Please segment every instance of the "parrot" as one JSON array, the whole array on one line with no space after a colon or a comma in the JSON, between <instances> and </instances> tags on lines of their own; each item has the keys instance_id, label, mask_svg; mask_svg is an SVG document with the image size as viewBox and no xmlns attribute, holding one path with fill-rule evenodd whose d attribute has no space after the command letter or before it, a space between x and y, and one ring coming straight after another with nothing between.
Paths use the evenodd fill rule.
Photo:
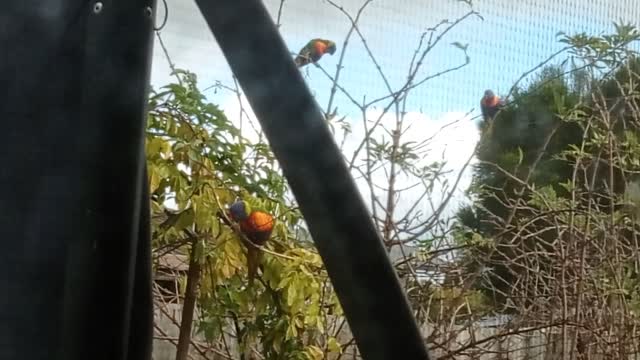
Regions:
<instances>
[{"instance_id":1,"label":"parrot","mask_svg":"<svg viewBox=\"0 0 640 360\"><path fill-rule=\"evenodd\" d=\"M273 230L275 221L271 214L258 210L252 210L249 204L245 201L240 200L233 203L229 208L229 215L230 219L238 223L243 234L254 244L262 247L269 239ZM249 285L251 286L256 275L260 261L261 251L250 244L246 244L247 250L248 273Z\"/></svg>"},{"instance_id":2,"label":"parrot","mask_svg":"<svg viewBox=\"0 0 640 360\"><path fill-rule=\"evenodd\" d=\"M312 63L317 63L324 54L328 53L332 55L336 52L336 45L333 41L322 39L317 38L311 40L302 48L297 56L294 61L299 68Z\"/></svg>"},{"instance_id":3,"label":"parrot","mask_svg":"<svg viewBox=\"0 0 640 360\"><path fill-rule=\"evenodd\" d=\"M500 109L505 105L504 101L499 97L491 90L486 90L481 100L481 109L482 115L485 121L491 121L495 116Z\"/></svg>"}]
</instances>

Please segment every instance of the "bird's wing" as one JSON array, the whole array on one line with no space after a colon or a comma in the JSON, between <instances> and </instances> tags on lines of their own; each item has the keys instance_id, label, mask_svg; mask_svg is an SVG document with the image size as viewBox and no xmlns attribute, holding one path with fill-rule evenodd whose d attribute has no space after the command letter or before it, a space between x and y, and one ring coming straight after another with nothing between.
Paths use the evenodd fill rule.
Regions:
<instances>
[{"instance_id":1,"label":"bird's wing","mask_svg":"<svg viewBox=\"0 0 640 360\"><path fill-rule=\"evenodd\" d=\"M312 53L312 44L307 44L306 46L301 49L298 55L295 59L294 61L298 67L300 67L308 64L312 61L311 57Z\"/></svg>"}]
</instances>

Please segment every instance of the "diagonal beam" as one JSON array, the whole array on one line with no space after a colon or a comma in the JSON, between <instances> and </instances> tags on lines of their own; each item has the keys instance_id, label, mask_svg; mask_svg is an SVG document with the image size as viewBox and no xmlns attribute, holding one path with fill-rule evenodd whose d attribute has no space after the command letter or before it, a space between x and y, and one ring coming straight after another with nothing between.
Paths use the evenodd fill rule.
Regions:
<instances>
[{"instance_id":1,"label":"diagonal beam","mask_svg":"<svg viewBox=\"0 0 640 360\"><path fill-rule=\"evenodd\" d=\"M195 0L198 5L249 101L283 170L308 225L312 236L327 269L361 353L366 360L388 359L429 360L425 345L408 303L371 217L318 106L293 62L286 46L262 2L258 0Z\"/></svg>"}]
</instances>

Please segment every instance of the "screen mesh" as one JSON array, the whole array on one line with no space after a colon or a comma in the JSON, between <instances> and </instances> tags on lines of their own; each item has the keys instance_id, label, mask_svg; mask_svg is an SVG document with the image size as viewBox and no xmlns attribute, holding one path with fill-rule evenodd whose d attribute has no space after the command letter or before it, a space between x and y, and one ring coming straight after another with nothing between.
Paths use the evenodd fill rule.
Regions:
<instances>
[{"instance_id":1,"label":"screen mesh","mask_svg":"<svg viewBox=\"0 0 640 360\"><path fill-rule=\"evenodd\" d=\"M436 359L617 359L638 357L637 328L640 297L637 293L638 254L635 200L640 163L638 141L638 71L633 52L639 50L637 32L615 27L624 24L638 25L640 6L636 0L520 0L434 1L416 0L264 0L294 58L310 39L321 38L335 42L337 51L299 69L323 111L373 217ZM194 72L207 101L218 105L251 144L264 144L259 125L193 0L169 0L158 11L158 24L167 10L167 24L156 32L151 84L156 88L178 80L171 73L172 66ZM342 316L322 313L331 330L321 329L322 339L313 337L306 323L297 330L312 337L295 346L311 354L317 346L325 357L337 356L336 343L348 354L357 353ZM489 88L500 98L494 115L482 114L481 99ZM223 339L242 345L237 334L217 335L206 345L223 351ZM170 342L158 341L157 360L172 352ZM253 335L281 334L262 323ZM296 201L286 190L282 200L292 206ZM273 343L256 340L265 354ZM303 223L295 235L308 241ZM188 206L168 199L167 207ZM310 321L302 311L282 318L299 316ZM202 320L205 328L216 321ZM225 306L201 304L219 310ZM251 196L272 201L253 192Z\"/></svg>"}]
</instances>

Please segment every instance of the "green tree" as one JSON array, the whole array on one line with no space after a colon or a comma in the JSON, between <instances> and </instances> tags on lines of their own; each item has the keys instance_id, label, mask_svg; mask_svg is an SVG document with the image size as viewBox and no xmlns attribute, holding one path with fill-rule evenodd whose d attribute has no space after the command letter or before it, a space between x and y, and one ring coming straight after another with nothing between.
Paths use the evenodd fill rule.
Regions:
<instances>
[{"instance_id":1,"label":"green tree","mask_svg":"<svg viewBox=\"0 0 640 360\"><path fill-rule=\"evenodd\" d=\"M508 107L502 110L491 124L481 123L480 128L482 136L476 155L479 161L474 167L474 175L469 192L475 202L458 210L457 216L459 229L463 232L465 241L471 240L474 233L493 240L473 248L473 259L484 259L482 263L475 262L470 270L478 271L479 266L493 268L489 275L491 279L486 289L502 303L510 285L518 276L517 270L509 267L509 258L513 256L509 246L501 246L497 237L511 219L521 217L526 210L514 211L511 202L518 198L526 199L531 196L523 188L522 183L529 183L539 187L549 186L563 194L562 182L571 176L572 166L556 157L570 144L578 144L582 138L580 127L562 117L562 112L577 106L582 95L573 89L571 77L565 75L562 67L550 66L543 69L525 89L516 88ZM507 234L500 234L501 238L509 238Z\"/></svg>"},{"instance_id":2,"label":"green tree","mask_svg":"<svg viewBox=\"0 0 640 360\"><path fill-rule=\"evenodd\" d=\"M203 335L214 350L234 357L230 345L226 343L223 332L231 330L244 359L253 351L258 351L268 359L318 359L331 352L340 352L340 346L328 331L327 322L331 314L339 315L341 310L316 250L309 242L298 241L295 236L301 232L301 215L285 198L285 181L277 169L273 155L264 143L253 144L246 140L218 107L207 102L197 86L196 75L185 71L175 71L177 82L151 93L146 146L152 204L154 252L160 254L170 251L188 255L190 259L189 271L183 291L185 295L177 359L185 358L189 347L194 308L198 308L199 318L193 321L197 326L196 333ZM245 250L237 233L219 219L227 206L239 197L273 214L277 221L272 238L265 247L260 281L247 288ZM167 208L168 201L175 202L175 208Z\"/></svg>"},{"instance_id":3,"label":"green tree","mask_svg":"<svg viewBox=\"0 0 640 360\"><path fill-rule=\"evenodd\" d=\"M615 158L615 162L629 162L630 152L614 150L613 142L617 142L631 150L638 135L631 125L634 116L632 96L637 83L634 79L640 68L638 60L628 46L639 35L626 25L617 25L616 34L599 37L592 37L582 34L564 37L561 41L569 45L572 55L582 62L568 71L561 66L545 67L525 89L515 89L510 105L500 113L490 126L481 124L482 139L476 155L479 161L474 170L474 179L469 191L474 202L458 211L455 236L460 241L472 244L464 256L468 271L484 274L484 278L475 285L495 298L496 305L507 305L511 290L521 276L530 270L516 260L527 253L545 252L552 254L558 246L558 223L541 225L542 212L573 211L578 207L589 208L590 204L576 195L575 187L585 187L592 193L604 193L595 200L599 210L608 213L618 208L616 197L624 192L626 179L632 172L625 174L624 166L597 166ZM552 266L552 260L540 257L535 264L539 267ZM577 167L586 171L587 176L577 177ZM504 310L515 310L511 305ZM545 289L547 296L551 290Z\"/></svg>"}]
</instances>

